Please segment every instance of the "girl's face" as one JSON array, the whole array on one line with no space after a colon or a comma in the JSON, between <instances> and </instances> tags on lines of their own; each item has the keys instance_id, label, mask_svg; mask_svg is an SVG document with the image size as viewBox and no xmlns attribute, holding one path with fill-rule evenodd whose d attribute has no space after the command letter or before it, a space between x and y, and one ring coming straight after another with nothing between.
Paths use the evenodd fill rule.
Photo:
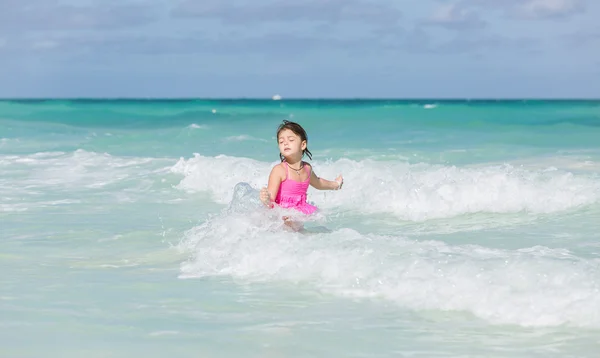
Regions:
<instances>
[{"instance_id":1,"label":"girl's face","mask_svg":"<svg viewBox=\"0 0 600 358\"><path fill-rule=\"evenodd\" d=\"M278 140L278 144L280 152L285 158L296 158L299 160L302 156L303 150L307 149L306 148L306 141L301 140L300 136L296 135L295 133L288 129L283 129L279 134Z\"/></svg>"}]
</instances>

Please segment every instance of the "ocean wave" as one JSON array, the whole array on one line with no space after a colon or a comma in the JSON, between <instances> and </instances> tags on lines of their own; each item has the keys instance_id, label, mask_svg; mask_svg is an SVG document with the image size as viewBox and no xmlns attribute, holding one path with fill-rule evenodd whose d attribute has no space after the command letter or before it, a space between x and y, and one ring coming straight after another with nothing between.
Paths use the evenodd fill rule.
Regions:
<instances>
[{"instance_id":1,"label":"ocean wave","mask_svg":"<svg viewBox=\"0 0 600 358\"><path fill-rule=\"evenodd\" d=\"M79 149L73 152L62 152L58 151L37 153L25 155L0 155L0 167L3 167L5 176L4 181L17 181L21 187L34 188L60 187L67 188L99 188L131 179L148 179L148 175L168 172L168 168L160 163L166 164L171 159L161 159L146 157L123 157L115 156L105 153L97 153Z\"/></svg>"},{"instance_id":2,"label":"ocean wave","mask_svg":"<svg viewBox=\"0 0 600 358\"><path fill-rule=\"evenodd\" d=\"M230 136L223 139L223 140L227 142L230 141L256 141L267 142L267 140L260 138L253 137L248 135L239 135L235 136Z\"/></svg>"},{"instance_id":3,"label":"ocean wave","mask_svg":"<svg viewBox=\"0 0 600 358\"><path fill-rule=\"evenodd\" d=\"M504 324L539 327L565 325L584 327L600 327L600 260L579 258L565 249L554 249L538 246L514 250L493 249L477 245L451 245L438 241L417 241L398 236L363 234L348 228L333 231L309 229L304 234L285 231L280 222L272 219L273 212L251 205L243 211L228 210L187 231L178 248L190 254L190 258L181 264L180 278L191 278L225 276L246 282L260 282L298 284L328 294L355 299L384 300L417 312L432 310L465 312L494 324Z\"/></svg>"},{"instance_id":4,"label":"ocean wave","mask_svg":"<svg viewBox=\"0 0 600 358\"><path fill-rule=\"evenodd\" d=\"M421 221L432 219L453 217L473 213L554 213L596 203L600 197L600 179L551 168L533 170L509 165L496 165L473 167L464 167L418 164L414 165L403 162L379 162L371 160L359 160L340 159L334 162L314 162L313 166L317 175L332 179L339 173L343 173L345 181L344 189L338 192L309 190L309 200L326 211L349 210L367 214L390 214L404 220ZM266 186L270 170L276 162L268 163L246 158L226 156L207 157L196 154L193 158L187 159L182 158L171 168L172 172L184 176L176 188L193 192L203 191L209 193L215 202L225 204L231 199L234 186L240 182L246 182L256 188Z\"/></svg>"}]
</instances>

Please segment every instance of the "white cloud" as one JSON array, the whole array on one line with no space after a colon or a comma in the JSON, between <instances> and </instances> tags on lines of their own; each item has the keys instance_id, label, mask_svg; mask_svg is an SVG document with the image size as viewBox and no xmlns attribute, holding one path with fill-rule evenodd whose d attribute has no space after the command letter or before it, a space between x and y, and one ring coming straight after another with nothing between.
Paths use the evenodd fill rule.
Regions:
<instances>
[{"instance_id":1,"label":"white cloud","mask_svg":"<svg viewBox=\"0 0 600 358\"><path fill-rule=\"evenodd\" d=\"M55 41L49 40L43 40L41 41L37 41L32 44L32 48L35 49L41 50L46 49L51 49L55 48L59 46L59 43Z\"/></svg>"},{"instance_id":2,"label":"white cloud","mask_svg":"<svg viewBox=\"0 0 600 358\"><path fill-rule=\"evenodd\" d=\"M581 13L585 11L585 0L457 0L443 5L442 5L435 10L430 21L436 22L440 24L474 24L479 18L480 13L487 15L492 11L500 11L512 18L528 20L555 18L566 18Z\"/></svg>"},{"instance_id":3,"label":"white cloud","mask_svg":"<svg viewBox=\"0 0 600 358\"><path fill-rule=\"evenodd\" d=\"M0 2L9 1L5 6L0 4L0 31L19 33L41 31L66 31L89 30L115 30L144 25L154 22L157 18L156 5L142 2L134 3L125 1L119 4L74 5L62 3L37 0L26 1L0 0Z\"/></svg>"},{"instance_id":4,"label":"white cloud","mask_svg":"<svg viewBox=\"0 0 600 358\"><path fill-rule=\"evenodd\" d=\"M455 3L451 4L443 4L436 8L430 18L424 23L428 24L437 25L449 28L459 29L480 28L485 26L485 22L479 18L478 14L473 9L466 7L460 5L462 4Z\"/></svg>"},{"instance_id":5,"label":"white cloud","mask_svg":"<svg viewBox=\"0 0 600 358\"><path fill-rule=\"evenodd\" d=\"M321 0L295 1L283 0L267 2L259 2L242 3L234 1L205 0L201 1L193 0L183 0L175 4L171 11L172 16L181 18L190 17L218 19L229 24L244 25L269 22L280 22L301 21L335 23L346 20L358 20L365 23L384 24L396 24L402 15L400 10L390 2L383 1L379 2L372 2L361 0Z\"/></svg>"},{"instance_id":6,"label":"white cloud","mask_svg":"<svg viewBox=\"0 0 600 358\"><path fill-rule=\"evenodd\" d=\"M516 10L518 15L528 18L537 18L562 17L571 15L584 11L584 4L579 0L530 0L516 6Z\"/></svg>"}]
</instances>

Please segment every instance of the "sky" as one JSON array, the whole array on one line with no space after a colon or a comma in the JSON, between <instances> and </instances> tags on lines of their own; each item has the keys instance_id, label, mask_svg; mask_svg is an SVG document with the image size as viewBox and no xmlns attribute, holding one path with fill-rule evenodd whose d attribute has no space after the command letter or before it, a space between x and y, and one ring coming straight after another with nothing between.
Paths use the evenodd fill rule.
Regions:
<instances>
[{"instance_id":1,"label":"sky","mask_svg":"<svg viewBox=\"0 0 600 358\"><path fill-rule=\"evenodd\" d=\"M192 97L199 98L269 98L275 94L291 98L600 98L600 0L233 0L0 0L0 98L117 97L154 98Z\"/></svg>"}]
</instances>

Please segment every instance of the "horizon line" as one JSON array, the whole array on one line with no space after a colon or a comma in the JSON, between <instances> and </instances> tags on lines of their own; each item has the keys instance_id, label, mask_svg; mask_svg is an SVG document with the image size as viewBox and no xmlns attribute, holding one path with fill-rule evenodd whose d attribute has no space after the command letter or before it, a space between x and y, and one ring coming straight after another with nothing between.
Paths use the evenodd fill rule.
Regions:
<instances>
[{"instance_id":1,"label":"horizon line","mask_svg":"<svg viewBox=\"0 0 600 358\"><path fill-rule=\"evenodd\" d=\"M97 96L69 97L49 97L33 96L29 97L21 96L15 97L0 97L0 101L23 100L145 100L149 101L154 100L255 100L279 102L288 100L292 101L305 100L348 100L383 101L387 100L392 101L485 101L534 101L539 100L562 101L568 100L573 101L582 100L600 100L600 97L283 97L276 99L269 97L194 97L190 96L174 97L146 97L142 96L138 97L130 96L103 97Z\"/></svg>"}]
</instances>

